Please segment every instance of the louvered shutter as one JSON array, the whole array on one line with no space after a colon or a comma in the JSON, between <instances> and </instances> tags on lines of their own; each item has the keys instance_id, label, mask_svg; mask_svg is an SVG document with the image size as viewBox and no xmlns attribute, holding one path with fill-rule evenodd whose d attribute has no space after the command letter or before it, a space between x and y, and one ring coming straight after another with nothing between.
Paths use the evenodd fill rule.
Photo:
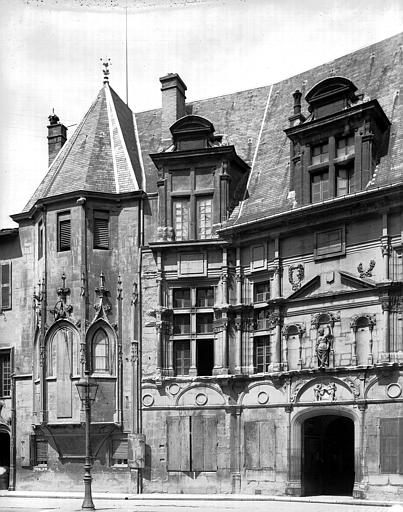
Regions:
<instances>
[{"instance_id":1,"label":"louvered shutter","mask_svg":"<svg viewBox=\"0 0 403 512\"><path fill-rule=\"evenodd\" d=\"M107 212L94 212L94 248L101 249L109 249L109 216Z\"/></svg>"},{"instance_id":2,"label":"louvered shutter","mask_svg":"<svg viewBox=\"0 0 403 512\"><path fill-rule=\"evenodd\" d=\"M59 230L59 248L58 246L59 251L63 251L70 250L71 246L71 222L69 214L60 214L58 218Z\"/></svg>"},{"instance_id":3,"label":"louvered shutter","mask_svg":"<svg viewBox=\"0 0 403 512\"><path fill-rule=\"evenodd\" d=\"M0 309L6 310L7 309L11 309L11 263L5 263L0 265L0 271L1 295Z\"/></svg>"}]
</instances>

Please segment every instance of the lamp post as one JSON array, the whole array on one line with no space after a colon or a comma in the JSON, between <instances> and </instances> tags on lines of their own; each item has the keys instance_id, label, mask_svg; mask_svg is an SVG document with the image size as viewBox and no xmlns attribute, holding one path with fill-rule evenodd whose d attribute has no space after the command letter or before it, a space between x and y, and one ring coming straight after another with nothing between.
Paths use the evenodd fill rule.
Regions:
<instances>
[{"instance_id":1,"label":"lamp post","mask_svg":"<svg viewBox=\"0 0 403 512\"><path fill-rule=\"evenodd\" d=\"M92 500L91 482L92 482L91 470L92 464L91 441L90 435L91 415L91 403L94 402L98 388L98 384L95 379L91 378L87 369L85 372L85 376L80 378L76 385L80 399L85 409L85 459L84 470L85 470L83 479L84 483L84 500L81 508L85 510L96 510Z\"/></svg>"}]
</instances>

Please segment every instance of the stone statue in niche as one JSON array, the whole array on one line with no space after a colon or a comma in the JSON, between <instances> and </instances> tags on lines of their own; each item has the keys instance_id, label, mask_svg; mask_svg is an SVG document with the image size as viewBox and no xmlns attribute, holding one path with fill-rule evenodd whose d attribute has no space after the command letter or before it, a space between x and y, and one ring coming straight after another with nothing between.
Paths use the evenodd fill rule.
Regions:
<instances>
[{"instance_id":1,"label":"stone statue in niche","mask_svg":"<svg viewBox=\"0 0 403 512\"><path fill-rule=\"evenodd\" d=\"M318 367L321 368L327 367L329 364L329 354L333 337L332 337L330 324L325 326L320 326L318 330L318 335L316 345L316 353L318 361Z\"/></svg>"}]
</instances>

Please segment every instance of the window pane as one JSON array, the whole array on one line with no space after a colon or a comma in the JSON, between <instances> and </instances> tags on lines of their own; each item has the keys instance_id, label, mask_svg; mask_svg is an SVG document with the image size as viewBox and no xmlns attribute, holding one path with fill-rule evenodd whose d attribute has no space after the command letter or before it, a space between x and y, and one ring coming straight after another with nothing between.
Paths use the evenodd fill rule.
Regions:
<instances>
[{"instance_id":1,"label":"window pane","mask_svg":"<svg viewBox=\"0 0 403 512\"><path fill-rule=\"evenodd\" d=\"M199 190L204 189L213 188L213 176L212 171L209 167L209 169L196 169L196 189Z\"/></svg>"},{"instance_id":2,"label":"window pane","mask_svg":"<svg viewBox=\"0 0 403 512\"><path fill-rule=\"evenodd\" d=\"M270 359L270 337L260 337L254 339L254 365L256 373L267 372L269 371Z\"/></svg>"},{"instance_id":3,"label":"window pane","mask_svg":"<svg viewBox=\"0 0 403 512\"><path fill-rule=\"evenodd\" d=\"M197 314L196 321L196 332L201 334L205 333L209 333L213 332L213 313L206 313L204 314Z\"/></svg>"},{"instance_id":4,"label":"window pane","mask_svg":"<svg viewBox=\"0 0 403 512\"><path fill-rule=\"evenodd\" d=\"M109 342L108 337L105 331L100 328L95 334L93 340L92 346L93 362L93 372L107 372L110 370L109 363Z\"/></svg>"},{"instance_id":5,"label":"window pane","mask_svg":"<svg viewBox=\"0 0 403 512\"><path fill-rule=\"evenodd\" d=\"M4 353L0 355L0 397L9 397L11 393L11 363L10 352Z\"/></svg>"},{"instance_id":6,"label":"window pane","mask_svg":"<svg viewBox=\"0 0 403 512\"><path fill-rule=\"evenodd\" d=\"M189 288L186 288L182 289L174 289L173 292L173 307L176 308L186 308L191 306L190 295L190 290Z\"/></svg>"},{"instance_id":7,"label":"window pane","mask_svg":"<svg viewBox=\"0 0 403 512\"><path fill-rule=\"evenodd\" d=\"M190 367L190 342L187 340L183 341L175 341L174 346L174 367L176 375L188 375Z\"/></svg>"},{"instance_id":8,"label":"window pane","mask_svg":"<svg viewBox=\"0 0 403 512\"><path fill-rule=\"evenodd\" d=\"M266 301L270 299L269 292L269 284L265 282L266 283L256 283L255 286L255 302L262 302Z\"/></svg>"},{"instance_id":9,"label":"window pane","mask_svg":"<svg viewBox=\"0 0 403 512\"><path fill-rule=\"evenodd\" d=\"M198 288L196 292L197 296L196 300L197 302L197 307L213 307L214 305L214 291L213 287L208 287L210 288Z\"/></svg>"},{"instance_id":10,"label":"window pane","mask_svg":"<svg viewBox=\"0 0 403 512\"><path fill-rule=\"evenodd\" d=\"M190 221L189 212L189 199L175 199L173 202L173 220L175 235L176 240L185 240L189 238L189 225Z\"/></svg>"},{"instance_id":11,"label":"window pane","mask_svg":"<svg viewBox=\"0 0 403 512\"><path fill-rule=\"evenodd\" d=\"M190 332L190 315L186 314L182 314L180 315L174 315L174 319L173 332L175 334L189 334Z\"/></svg>"},{"instance_id":12,"label":"window pane","mask_svg":"<svg viewBox=\"0 0 403 512\"><path fill-rule=\"evenodd\" d=\"M197 214L198 236L199 239L205 239L211 237L212 229L212 198L197 198Z\"/></svg>"},{"instance_id":13,"label":"window pane","mask_svg":"<svg viewBox=\"0 0 403 512\"><path fill-rule=\"evenodd\" d=\"M311 178L311 200L313 203L322 201L329 198L329 186L328 171L323 173L314 175Z\"/></svg>"},{"instance_id":14,"label":"window pane","mask_svg":"<svg viewBox=\"0 0 403 512\"><path fill-rule=\"evenodd\" d=\"M190 180L190 175L189 171L184 171L180 172L176 172L175 174L172 174L172 191L190 191L191 187Z\"/></svg>"}]
</instances>

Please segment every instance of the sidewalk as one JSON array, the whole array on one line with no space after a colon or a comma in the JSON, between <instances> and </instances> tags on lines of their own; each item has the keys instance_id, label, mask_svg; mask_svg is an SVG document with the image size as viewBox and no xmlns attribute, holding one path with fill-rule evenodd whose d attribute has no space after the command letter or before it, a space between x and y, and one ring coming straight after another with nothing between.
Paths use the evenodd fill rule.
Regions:
<instances>
[{"instance_id":1,"label":"sidewalk","mask_svg":"<svg viewBox=\"0 0 403 512\"><path fill-rule=\"evenodd\" d=\"M205 501L220 502L224 501L243 502L263 502L268 501L337 504L343 505L389 507L393 505L403 505L403 501L395 501L361 500L346 496L326 496L328 495L302 497L241 494L140 494L108 493L101 493L93 492L93 500L134 501L134 502L149 501L154 502L163 501L167 502L190 501ZM73 491L69 492L57 491L52 492L40 491L10 491L0 490L0 497L15 498L35 498L58 499L79 499L83 498L83 492L77 492Z\"/></svg>"}]
</instances>

